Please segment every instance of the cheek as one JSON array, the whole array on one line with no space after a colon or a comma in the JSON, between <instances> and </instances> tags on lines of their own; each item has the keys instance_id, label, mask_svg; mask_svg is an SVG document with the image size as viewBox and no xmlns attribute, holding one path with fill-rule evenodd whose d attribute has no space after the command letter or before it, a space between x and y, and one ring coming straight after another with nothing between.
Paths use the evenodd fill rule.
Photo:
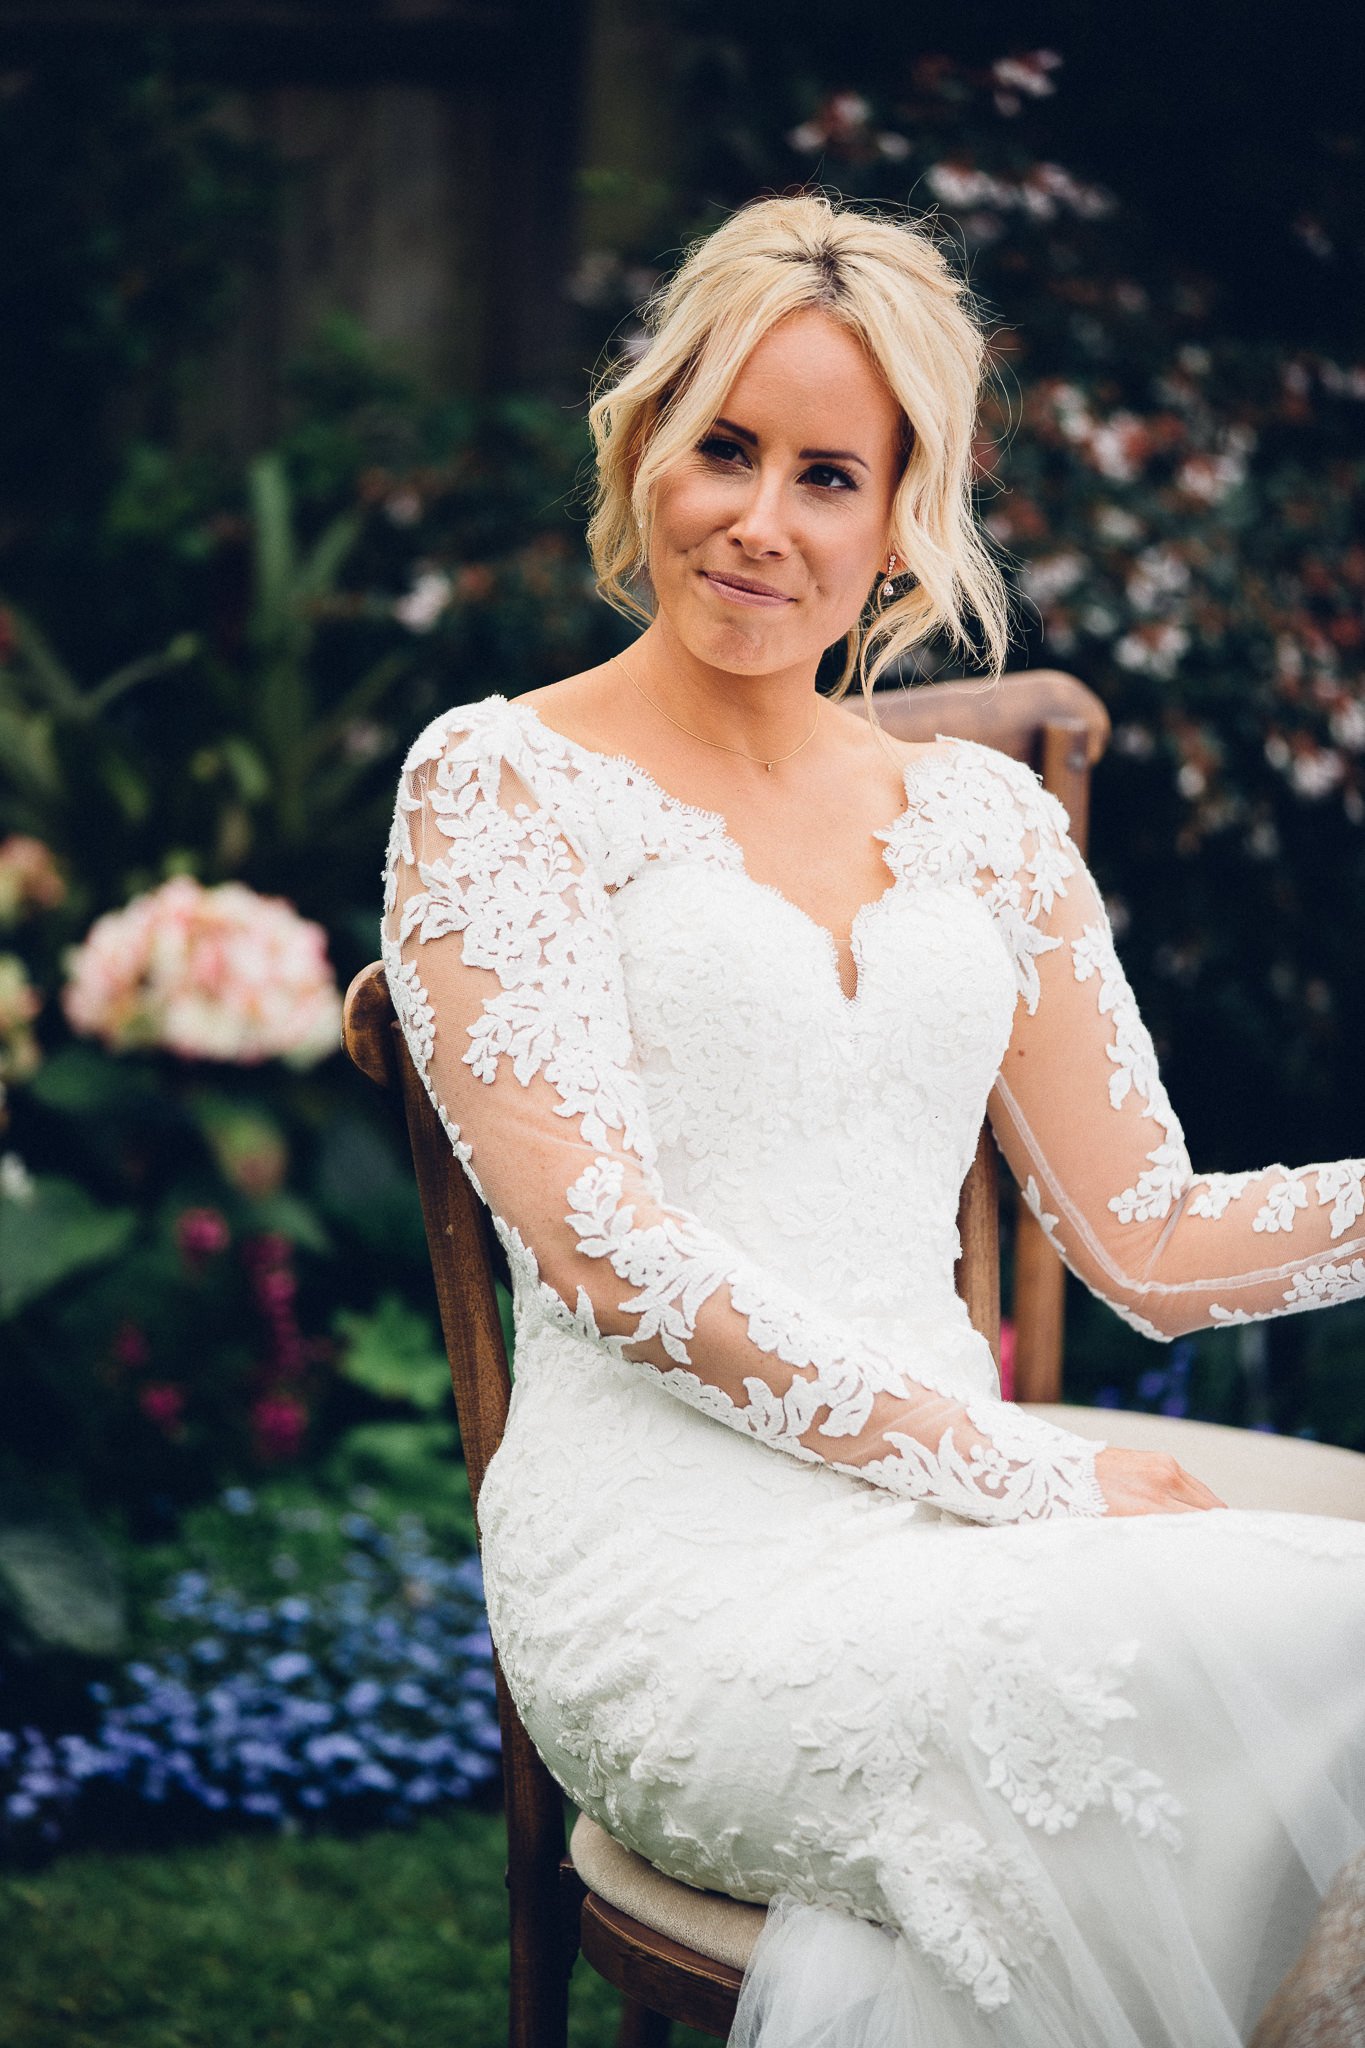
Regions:
<instances>
[{"instance_id":1,"label":"cheek","mask_svg":"<svg viewBox=\"0 0 1365 2048\"><path fill-rule=\"evenodd\" d=\"M813 544L811 558L819 582L834 601L863 600L878 569L878 534L869 524L866 529L850 520L839 524Z\"/></svg>"},{"instance_id":2,"label":"cheek","mask_svg":"<svg viewBox=\"0 0 1365 2048\"><path fill-rule=\"evenodd\" d=\"M661 487L656 497L655 528L657 539L667 550L688 549L713 532L721 520L721 511L716 501L716 494L698 480L677 480L666 487Z\"/></svg>"}]
</instances>

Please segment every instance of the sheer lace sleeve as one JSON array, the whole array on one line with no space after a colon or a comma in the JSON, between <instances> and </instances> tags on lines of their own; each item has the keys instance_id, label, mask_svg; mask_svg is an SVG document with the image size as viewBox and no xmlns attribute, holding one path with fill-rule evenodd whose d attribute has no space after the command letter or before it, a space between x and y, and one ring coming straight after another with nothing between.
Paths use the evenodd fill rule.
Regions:
<instances>
[{"instance_id":1,"label":"sheer lace sleeve","mask_svg":"<svg viewBox=\"0 0 1365 2048\"><path fill-rule=\"evenodd\" d=\"M963 1397L924 1366L879 1354L668 1197L661 1185L631 1036L617 935L606 885L565 821L544 809L514 759L506 728L476 712L437 722L414 746L401 779L388 864L383 946L387 976L409 1048L459 1159L491 1211L519 1284L557 1324L638 1368L704 1414L798 1460L819 1461L900 1495L985 1523L1105 1511L1093 1468L1098 1447L997 1400Z\"/></svg>"},{"instance_id":2,"label":"sheer lace sleeve","mask_svg":"<svg viewBox=\"0 0 1365 2048\"><path fill-rule=\"evenodd\" d=\"M1069 1268L1124 1320L1149 1337L1167 1341L1197 1328L1257 1320L1365 1296L1365 1160L1358 1158L1229 1174L1196 1174L1160 1078L1154 1048L1117 957L1104 903L1068 832L1066 812L1025 767L995 754L988 773L1013 791L1013 820L997 832L980 876L1015 957L1019 990L1014 1026L989 1107L993 1129L1034 1214Z\"/></svg>"}]
</instances>

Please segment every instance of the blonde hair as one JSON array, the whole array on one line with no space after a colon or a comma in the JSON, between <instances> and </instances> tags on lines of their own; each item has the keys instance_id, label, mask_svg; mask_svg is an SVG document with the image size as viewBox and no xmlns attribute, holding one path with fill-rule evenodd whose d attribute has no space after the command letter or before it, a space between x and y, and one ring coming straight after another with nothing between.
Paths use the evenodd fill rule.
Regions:
<instances>
[{"instance_id":1,"label":"blonde hair","mask_svg":"<svg viewBox=\"0 0 1365 2048\"><path fill-rule=\"evenodd\" d=\"M750 351L786 314L821 307L857 335L902 410L901 469L890 513L890 546L912 580L889 601L880 600L880 576L858 625L846 637L846 659L832 695L842 697L856 672L866 695L883 671L936 631L974 653L964 614L973 613L980 625L990 675L998 678L1006 658L1010 633L1007 588L974 518L972 495L974 430L985 376L985 338L967 286L953 271L924 220L911 224L813 192L750 201L690 249L643 309L648 345L614 380L611 365L599 377L588 415L596 456L595 503L586 531L599 594L625 616L648 623L651 613L626 585L647 567L654 485L709 430Z\"/></svg>"}]
</instances>

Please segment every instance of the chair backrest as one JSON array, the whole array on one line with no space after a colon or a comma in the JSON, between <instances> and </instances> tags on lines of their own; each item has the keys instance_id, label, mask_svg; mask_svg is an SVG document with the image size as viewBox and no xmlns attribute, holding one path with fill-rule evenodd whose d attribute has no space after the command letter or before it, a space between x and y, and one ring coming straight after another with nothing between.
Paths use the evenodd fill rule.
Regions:
<instances>
[{"instance_id":1,"label":"chair backrest","mask_svg":"<svg viewBox=\"0 0 1365 2048\"><path fill-rule=\"evenodd\" d=\"M475 1514L483 1475L506 1427L511 1385L496 1295L492 1231L407 1052L379 963L357 974L345 999L344 1037L350 1059L371 1081L401 1094L421 1202ZM1109 721L1100 700L1072 676L1043 670L1004 677L999 685L940 683L878 698L879 721L898 737L925 741L939 732L980 740L1034 766L1068 809L1077 845L1086 848L1089 772L1107 744ZM509 1847L508 1885L538 1925L555 1925L563 1832L563 1798L516 1715L495 1660ZM1022 1202L1016 1229L1016 1395L1023 1400L1057 1400L1060 1392L1062 1266ZM962 1192L958 1222L963 1247L955 1279L974 1323L1000 1356L1000 1257L997 1153L985 1125ZM561 1967L558 1955L535 1960L550 1975Z\"/></svg>"}]
</instances>

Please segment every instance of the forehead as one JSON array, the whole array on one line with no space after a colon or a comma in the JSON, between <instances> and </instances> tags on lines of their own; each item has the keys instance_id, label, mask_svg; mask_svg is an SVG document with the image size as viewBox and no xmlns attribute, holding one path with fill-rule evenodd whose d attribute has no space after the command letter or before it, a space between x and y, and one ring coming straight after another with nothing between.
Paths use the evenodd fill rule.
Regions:
<instances>
[{"instance_id":1,"label":"forehead","mask_svg":"<svg viewBox=\"0 0 1365 2048\"><path fill-rule=\"evenodd\" d=\"M858 428L872 441L896 435L901 411L882 375L857 336L848 327L817 307L787 315L757 342L727 391L723 412L743 425L755 424L744 413L758 411L774 423L790 429L793 439L808 438L815 421L827 432L841 425L845 435Z\"/></svg>"}]
</instances>

